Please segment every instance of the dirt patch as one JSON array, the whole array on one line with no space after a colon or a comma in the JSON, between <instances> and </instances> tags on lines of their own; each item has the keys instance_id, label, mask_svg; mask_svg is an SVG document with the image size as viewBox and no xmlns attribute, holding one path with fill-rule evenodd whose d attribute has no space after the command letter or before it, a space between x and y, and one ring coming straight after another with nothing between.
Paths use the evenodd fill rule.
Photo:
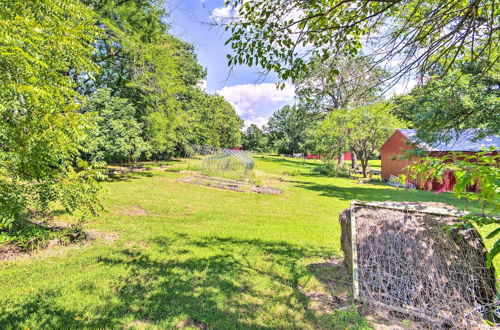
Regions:
<instances>
[{"instance_id":1,"label":"dirt patch","mask_svg":"<svg viewBox=\"0 0 500 330\"><path fill-rule=\"evenodd\" d=\"M149 170L148 168L140 166L136 166L138 167L114 167L108 168L108 175L116 175L132 173L136 172L140 172L144 171Z\"/></svg>"},{"instance_id":2,"label":"dirt patch","mask_svg":"<svg viewBox=\"0 0 500 330\"><path fill-rule=\"evenodd\" d=\"M17 245L9 243L7 243L1 246L0 247L0 261L9 260L13 259L17 256L21 254L23 254L23 252Z\"/></svg>"},{"instance_id":3,"label":"dirt patch","mask_svg":"<svg viewBox=\"0 0 500 330\"><path fill-rule=\"evenodd\" d=\"M315 263L307 266L308 270L325 286L326 292L310 291L304 292L312 301L311 309L320 312L332 312L335 310L343 308L353 303L349 297L349 293L351 289L351 284L350 277L346 268L344 267L342 259L333 258L323 263Z\"/></svg>"},{"instance_id":4,"label":"dirt patch","mask_svg":"<svg viewBox=\"0 0 500 330\"><path fill-rule=\"evenodd\" d=\"M282 193L282 191L276 188L266 187L259 187L247 182L238 181L215 178L203 176L189 176L175 181L200 185L215 188L235 191L238 192L252 192L266 194L272 194L276 195Z\"/></svg>"},{"instance_id":5,"label":"dirt patch","mask_svg":"<svg viewBox=\"0 0 500 330\"><path fill-rule=\"evenodd\" d=\"M91 240L99 240L103 241L108 244L113 242L117 240L119 237L119 235L115 233L111 232L102 232L95 230L89 230L85 232L88 234L88 238Z\"/></svg>"},{"instance_id":6,"label":"dirt patch","mask_svg":"<svg viewBox=\"0 0 500 330\"><path fill-rule=\"evenodd\" d=\"M86 239L70 243L59 238L48 241L45 247L32 251L26 251L22 249L14 243L7 243L0 246L0 263L4 261L21 260L32 258L48 257L62 254L71 249L79 248L78 249L87 247L91 245L91 242L95 240L103 242L106 244L110 244L119 238L119 235L115 233L110 233L100 232L96 230L86 230L87 237Z\"/></svg>"},{"instance_id":7,"label":"dirt patch","mask_svg":"<svg viewBox=\"0 0 500 330\"><path fill-rule=\"evenodd\" d=\"M132 206L130 207L126 207L122 209L120 213L126 216L144 216L148 215L148 211L138 206Z\"/></svg>"},{"instance_id":8,"label":"dirt patch","mask_svg":"<svg viewBox=\"0 0 500 330\"><path fill-rule=\"evenodd\" d=\"M181 320L177 323L175 328L180 329L192 328L199 329L207 329L208 327L202 322L192 318L189 318Z\"/></svg>"},{"instance_id":9,"label":"dirt patch","mask_svg":"<svg viewBox=\"0 0 500 330\"><path fill-rule=\"evenodd\" d=\"M177 173L186 174L188 174L195 175L199 173L200 172L189 170L181 170Z\"/></svg>"},{"instance_id":10,"label":"dirt patch","mask_svg":"<svg viewBox=\"0 0 500 330\"><path fill-rule=\"evenodd\" d=\"M253 192L265 194L269 194L278 195L282 193L282 191L278 189L274 188L266 187L260 187L254 186L252 189Z\"/></svg>"}]
</instances>

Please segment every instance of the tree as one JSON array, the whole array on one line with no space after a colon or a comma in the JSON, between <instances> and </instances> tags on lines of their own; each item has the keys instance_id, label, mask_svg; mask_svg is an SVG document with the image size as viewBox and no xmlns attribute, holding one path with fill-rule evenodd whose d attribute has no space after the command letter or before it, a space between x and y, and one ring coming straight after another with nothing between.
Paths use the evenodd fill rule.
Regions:
<instances>
[{"instance_id":1,"label":"tree","mask_svg":"<svg viewBox=\"0 0 500 330\"><path fill-rule=\"evenodd\" d=\"M350 139L352 134L352 131L356 129L356 123L349 114L350 112L345 107L329 113L324 120L320 124L311 138L314 141L315 151L323 156L325 160L330 161L335 157L339 157L339 165L344 165L344 158L339 156L350 150L348 149L352 147Z\"/></svg>"},{"instance_id":2,"label":"tree","mask_svg":"<svg viewBox=\"0 0 500 330\"><path fill-rule=\"evenodd\" d=\"M342 57L328 59L325 61L318 57L312 62L310 70L296 81L296 92L302 105L315 111L318 112L319 118L323 118L328 113L341 108L360 106L372 103L380 99L382 89L381 84L387 76L387 72L374 64L367 56L357 56L352 58ZM343 150L341 153L337 154L339 163L343 165L344 161L344 152L351 151L352 157L351 165L354 170L358 168L356 153L352 150Z\"/></svg>"},{"instance_id":3,"label":"tree","mask_svg":"<svg viewBox=\"0 0 500 330\"><path fill-rule=\"evenodd\" d=\"M126 99L135 109L135 117L143 128L142 137L150 146L150 153L153 158L162 158L171 156L176 149L182 149L186 139L194 140L190 137L178 136L179 133L186 133L185 127L177 127L185 124L187 113L186 105L192 104L190 97L197 97L197 83L206 76L206 71L198 64L193 46L174 37L168 33L169 28L164 19L168 15L161 1L115 0L84 0L96 13L99 23L105 32L96 44L93 61L101 67L101 74L94 77L81 77L81 92L86 95L90 95L100 88L109 88L111 95ZM190 141L196 144L200 141ZM205 120L204 125L209 125Z\"/></svg>"},{"instance_id":4,"label":"tree","mask_svg":"<svg viewBox=\"0 0 500 330\"><path fill-rule=\"evenodd\" d=\"M295 105L291 106L287 105L275 112L269 119L266 129L269 139L269 143L280 153L284 153L291 154L299 152L304 152L304 146L306 139L309 130L313 128L316 122L314 119L314 114L311 113L306 109Z\"/></svg>"},{"instance_id":5,"label":"tree","mask_svg":"<svg viewBox=\"0 0 500 330\"><path fill-rule=\"evenodd\" d=\"M431 143L448 139L453 132L471 129L478 133L478 137L487 135L498 134L500 129L500 117L498 109L500 108L500 65L497 64L492 71L480 74L474 65L468 65L459 70L454 70L444 77L432 76L424 85L414 88L409 94L394 98L396 112L400 117L413 122L414 127L418 130L418 136L424 141Z\"/></svg>"},{"instance_id":6,"label":"tree","mask_svg":"<svg viewBox=\"0 0 500 330\"><path fill-rule=\"evenodd\" d=\"M267 138L264 132L255 124L251 124L244 132L242 138L242 142L244 150L249 150L259 152L264 152L267 148Z\"/></svg>"},{"instance_id":7,"label":"tree","mask_svg":"<svg viewBox=\"0 0 500 330\"><path fill-rule=\"evenodd\" d=\"M320 151L330 156L350 150L352 150L357 154L360 161L363 173L363 177L367 177L368 160L373 156L374 152L380 148L394 130L394 129L404 127L404 123L399 120L391 113L391 109L388 104L384 102L373 104L355 108L343 108L329 114L321 124L318 131L317 138Z\"/></svg>"},{"instance_id":8,"label":"tree","mask_svg":"<svg viewBox=\"0 0 500 330\"><path fill-rule=\"evenodd\" d=\"M213 117L208 119L209 124L211 127L212 142L211 144L215 146L226 147L235 147L241 145L241 129L243 126L243 121L237 114L233 106L220 95L215 95L211 96L208 96L209 104L209 109L212 109L213 113Z\"/></svg>"},{"instance_id":9,"label":"tree","mask_svg":"<svg viewBox=\"0 0 500 330\"><path fill-rule=\"evenodd\" d=\"M232 35L227 42L235 53L228 55L230 65L236 64L259 65L265 70L277 72L280 78L294 80L303 73L310 70L311 59L319 56L322 60L344 56L353 56L359 54L364 46L369 47L377 62L392 63L392 78L396 81L404 75L417 71L423 75L445 58L442 76L457 62L476 61L483 72L500 57L496 51L500 34L499 24L500 8L494 1L486 0L463 1L459 0L432 1L428 0L313 0L309 1L297 0L226 0L226 4L237 10L235 17L227 26Z\"/></svg>"},{"instance_id":10,"label":"tree","mask_svg":"<svg viewBox=\"0 0 500 330\"><path fill-rule=\"evenodd\" d=\"M323 60L319 57L314 59L308 72L298 78L295 84L296 88L296 93L299 99L300 103L317 110L321 114L325 115L336 109L365 105L377 101L381 96L381 84L387 76L387 72L374 64L367 56L357 56L353 58L342 57Z\"/></svg>"},{"instance_id":11,"label":"tree","mask_svg":"<svg viewBox=\"0 0 500 330\"><path fill-rule=\"evenodd\" d=\"M93 8L105 33L96 44L94 60L102 69L102 73L96 77L82 77L85 82L81 90L86 95L90 95L100 88L109 88L111 95L126 99L135 109L135 117L142 128L141 138L149 145L151 158L157 159L170 157L175 153L182 153L192 144L208 144L216 146L233 147L241 143L241 121L231 105L220 96L206 94L198 88L199 82L206 76L206 72L197 61L193 46L170 35L168 25L164 23L167 12L161 1L125 0L83 0Z\"/></svg>"},{"instance_id":12,"label":"tree","mask_svg":"<svg viewBox=\"0 0 500 330\"><path fill-rule=\"evenodd\" d=\"M110 91L106 89L100 89L92 96L87 104L82 108L82 112L91 114L96 123L96 127L89 135L86 153L91 159L99 161L105 161L109 163L118 163L135 161L143 155L149 152L148 146L141 136L142 130L142 126L135 118L135 108L128 103L126 99L111 96Z\"/></svg>"},{"instance_id":13,"label":"tree","mask_svg":"<svg viewBox=\"0 0 500 330\"><path fill-rule=\"evenodd\" d=\"M87 214L96 212L98 208L97 196L98 186L94 179L97 174L90 164L79 158L91 118L78 112L82 98L74 91L75 82L74 75L91 75L97 69L90 60L94 39L101 31L96 27L91 12L78 1L66 0L63 6L50 0L24 1L3 2L0 18L2 26L0 32L0 230L15 226L23 227L30 214L29 210L47 211L50 203L57 202L69 212L80 210Z\"/></svg>"},{"instance_id":14,"label":"tree","mask_svg":"<svg viewBox=\"0 0 500 330\"><path fill-rule=\"evenodd\" d=\"M175 134L175 140L179 153L187 150L191 144L205 145L209 145L221 147L235 147L241 144L241 129L243 122L236 112L233 106L220 95L210 95L205 93L198 89L191 89L188 96L183 104L183 110L178 113Z\"/></svg>"},{"instance_id":15,"label":"tree","mask_svg":"<svg viewBox=\"0 0 500 330\"><path fill-rule=\"evenodd\" d=\"M380 102L375 104L365 106L351 110L352 119L356 128L351 131L350 141L352 150L357 154L362 167L363 177L367 177L367 169L369 160L374 154L397 128L404 128L405 124L396 118L391 112L391 107L385 102Z\"/></svg>"}]
</instances>

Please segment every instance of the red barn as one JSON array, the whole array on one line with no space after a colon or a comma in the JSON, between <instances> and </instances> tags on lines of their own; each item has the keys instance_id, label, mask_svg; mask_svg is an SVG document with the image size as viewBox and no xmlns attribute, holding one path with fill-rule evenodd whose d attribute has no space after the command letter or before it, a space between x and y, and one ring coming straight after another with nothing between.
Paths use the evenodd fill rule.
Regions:
<instances>
[{"instance_id":1,"label":"red barn","mask_svg":"<svg viewBox=\"0 0 500 330\"><path fill-rule=\"evenodd\" d=\"M484 148L496 147L496 151L500 149L500 136L489 136L478 140L474 140L475 132L472 130L465 131L460 134L454 139L446 143L439 143L433 146L423 144L417 140L417 135L415 130L409 129L397 129L381 147L381 175L383 180L389 180L391 175L398 176L402 174L407 174L404 168L416 160L415 158L409 159L406 158L406 151L415 149L416 144L420 148L428 151L430 156L439 157L451 152L461 152L474 153L479 151ZM455 179L452 173L448 173L441 184L437 182L433 182L432 190L444 190L448 191L452 189L455 183Z\"/></svg>"}]
</instances>

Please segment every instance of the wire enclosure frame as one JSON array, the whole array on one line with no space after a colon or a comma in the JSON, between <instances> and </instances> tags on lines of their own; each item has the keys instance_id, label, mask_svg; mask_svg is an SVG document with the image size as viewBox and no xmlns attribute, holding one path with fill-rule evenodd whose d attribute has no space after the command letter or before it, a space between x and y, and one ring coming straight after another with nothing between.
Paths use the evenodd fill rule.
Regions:
<instances>
[{"instance_id":1,"label":"wire enclosure frame","mask_svg":"<svg viewBox=\"0 0 500 330\"><path fill-rule=\"evenodd\" d=\"M412 208L353 201L349 210L351 233L353 291L354 299L379 307L413 316L428 323L433 327L441 327L447 325L454 327L481 327L485 325L484 319L495 320L500 306L496 297L496 291L494 269L485 267L485 248L478 231L472 230L446 232L443 226L464 213L436 208Z\"/></svg>"},{"instance_id":2,"label":"wire enclosure frame","mask_svg":"<svg viewBox=\"0 0 500 330\"><path fill-rule=\"evenodd\" d=\"M249 153L244 151L228 149L223 149L220 153L207 157L202 161L201 170L202 174L207 176L223 178L242 181L248 177L249 172L253 169L255 164Z\"/></svg>"}]
</instances>

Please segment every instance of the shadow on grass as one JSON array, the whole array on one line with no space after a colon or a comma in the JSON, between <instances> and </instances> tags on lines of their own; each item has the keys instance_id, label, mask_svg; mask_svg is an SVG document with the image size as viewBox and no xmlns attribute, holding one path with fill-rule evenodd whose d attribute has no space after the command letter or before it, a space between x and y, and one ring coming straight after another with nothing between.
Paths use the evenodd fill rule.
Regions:
<instances>
[{"instance_id":1,"label":"shadow on grass","mask_svg":"<svg viewBox=\"0 0 500 330\"><path fill-rule=\"evenodd\" d=\"M53 290L43 290L35 294L31 295L20 304L14 304L7 306L2 306L0 313L0 329L17 329L22 328L18 325L22 322L25 328L52 329L58 329L67 327L76 329L85 327L88 324L82 320L79 314L58 306L56 299L60 296L60 292Z\"/></svg>"},{"instance_id":2,"label":"shadow on grass","mask_svg":"<svg viewBox=\"0 0 500 330\"><path fill-rule=\"evenodd\" d=\"M147 177L152 177L155 175L147 170L144 171L140 171L122 174L115 174L109 175L105 181L108 182L129 182L133 180L141 179Z\"/></svg>"},{"instance_id":3,"label":"shadow on grass","mask_svg":"<svg viewBox=\"0 0 500 330\"><path fill-rule=\"evenodd\" d=\"M322 196L331 197L344 201L358 200L365 201L385 201L389 200L396 201L422 201L442 202L461 207L464 207L464 202L453 198L449 193L444 193L438 194L426 191L407 191L403 189L394 189L386 187L386 183L376 182L371 182L366 186L361 185L352 187L342 187L334 185L324 184L319 184L314 182L298 181L291 181L297 187L313 191L318 193ZM374 189L374 186L382 187Z\"/></svg>"},{"instance_id":4,"label":"shadow on grass","mask_svg":"<svg viewBox=\"0 0 500 330\"><path fill-rule=\"evenodd\" d=\"M263 162L266 162L278 164L286 166L292 166L304 168L304 166L314 167L320 164L316 164L302 159L290 159L286 158L270 157L263 156L261 157L255 157L258 159Z\"/></svg>"},{"instance_id":5,"label":"shadow on grass","mask_svg":"<svg viewBox=\"0 0 500 330\"><path fill-rule=\"evenodd\" d=\"M301 289L316 273L304 263L304 258L329 258L334 253L328 249L289 244L285 242L269 242L256 239L252 240L218 237L191 238L182 233L173 237L159 236L149 242L151 250L126 248L109 256L98 258L97 262L107 268L125 268L128 275L116 278L109 284L112 289L105 294L91 285L81 289L106 302L105 306L91 306L81 315L56 306L57 292L40 292L37 297L0 311L0 328L7 328L15 324L43 325L55 328L63 327L76 328L86 327L115 328L126 326L131 322L170 328L184 320L209 328L234 328L257 329L313 327L320 328L333 328L338 322L338 314L320 315L307 307L311 299ZM177 253L179 246L184 253ZM153 249L157 254L149 254Z\"/></svg>"}]
</instances>

